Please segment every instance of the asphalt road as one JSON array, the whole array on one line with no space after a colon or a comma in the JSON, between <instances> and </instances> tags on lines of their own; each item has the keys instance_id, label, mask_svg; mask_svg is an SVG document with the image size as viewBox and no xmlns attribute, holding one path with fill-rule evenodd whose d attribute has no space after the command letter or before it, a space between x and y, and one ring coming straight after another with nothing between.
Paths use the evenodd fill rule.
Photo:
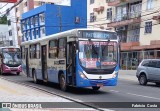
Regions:
<instances>
[{"instance_id":1,"label":"asphalt road","mask_svg":"<svg viewBox=\"0 0 160 111\"><path fill-rule=\"evenodd\" d=\"M43 83L37 84L33 83L32 78L28 78L20 75L20 76L9 74L1 77L24 83L31 85L34 85L47 90L50 91L55 92L62 95L75 99L86 102L160 102L160 87L155 86L155 84L149 84L146 86L140 86L138 83L138 81L132 81L121 79L118 80L118 85L115 87L103 87L98 91L94 91L90 88L74 88L70 87L67 93L60 90L58 85L57 84L49 83ZM136 111L139 109L132 109ZM145 108L144 111L146 110ZM152 109L147 109L150 110ZM129 110L131 110L130 108Z\"/></svg>"}]
</instances>

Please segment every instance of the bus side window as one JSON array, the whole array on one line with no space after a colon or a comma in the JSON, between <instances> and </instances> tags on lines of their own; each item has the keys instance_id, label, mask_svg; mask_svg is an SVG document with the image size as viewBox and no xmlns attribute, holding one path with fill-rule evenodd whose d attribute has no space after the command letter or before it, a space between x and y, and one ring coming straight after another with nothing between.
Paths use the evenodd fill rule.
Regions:
<instances>
[{"instance_id":1,"label":"bus side window","mask_svg":"<svg viewBox=\"0 0 160 111\"><path fill-rule=\"evenodd\" d=\"M65 58L66 56L65 52L67 51L65 51L66 45L66 39L64 38L60 39L59 38L59 42L58 47L59 45L58 50L58 58Z\"/></svg>"},{"instance_id":2,"label":"bus side window","mask_svg":"<svg viewBox=\"0 0 160 111\"><path fill-rule=\"evenodd\" d=\"M58 51L57 50L57 40L51 40L53 41L49 41L49 58L56 58L57 56Z\"/></svg>"}]
</instances>

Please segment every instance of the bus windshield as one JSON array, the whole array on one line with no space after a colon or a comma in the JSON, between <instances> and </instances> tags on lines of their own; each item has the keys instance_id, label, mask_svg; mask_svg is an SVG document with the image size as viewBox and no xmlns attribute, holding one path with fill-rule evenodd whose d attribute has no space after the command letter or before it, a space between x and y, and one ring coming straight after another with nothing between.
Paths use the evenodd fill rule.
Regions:
<instances>
[{"instance_id":1,"label":"bus windshield","mask_svg":"<svg viewBox=\"0 0 160 111\"><path fill-rule=\"evenodd\" d=\"M9 65L20 65L21 63L21 57L20 52L3 52L3 63Z\"/></svg>"},{"instance_id":2,"label":"bus windshield","mask_svg":"<svg viewBox=\"0 0 160 111\"><path fill-rule=\"evenodd\" d=\"M79 57L81 66L85 67L83 68L96 69L101 69L112 68L116 66L117 62L117 50L118 52L117 42L110 42L112 41L108 42L109 41L104 42L100 42L86 41L79 41Z\"/></svg>"}]
</instances>

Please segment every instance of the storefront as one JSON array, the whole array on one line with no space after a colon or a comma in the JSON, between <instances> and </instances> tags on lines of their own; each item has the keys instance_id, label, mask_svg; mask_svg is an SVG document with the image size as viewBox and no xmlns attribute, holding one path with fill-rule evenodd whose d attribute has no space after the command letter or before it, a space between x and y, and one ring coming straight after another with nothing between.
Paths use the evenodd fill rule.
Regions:
<instances>
[{"instance_id":1,"label":"storefront","mask_svg":"<svg viewBox=\"0 0 160 111\"><path fill-rule=\"evenodd\" d=\"M136 70L136 69L140 62L144 59L160 59L160 50L145 50L143 51L135 51L121 52L120 66L122 70Z\"/></svg>"}]
</instances>

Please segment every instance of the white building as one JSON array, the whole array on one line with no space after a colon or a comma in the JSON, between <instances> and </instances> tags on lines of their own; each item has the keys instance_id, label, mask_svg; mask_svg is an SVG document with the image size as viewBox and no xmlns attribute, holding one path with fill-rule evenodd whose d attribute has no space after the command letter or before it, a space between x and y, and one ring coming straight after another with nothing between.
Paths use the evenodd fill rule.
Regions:
<instances>
[{"instance_id":1,"label":"white building","mask_svg":"<svg viewBox=\"0 0 160 111\"><path fill-rule=\"evenodd\" d=\"M7 15L8 25L7 23L8 27L7 25L8 30L9 31L5 33L8 33L9 37L8 40L10 44L8 45L12 46L16 46L17 47L18 46L17 33L16 20L15 13L15 9L14 7L11 11L8 11L10 12L5 15ZM11 3L7 3L9 4L3 3L1 3L1 7L3 7L1 10L2 13L0 14L2 15L6 13L8 9L9 10L9 8L10 8L15 4Z\"/></svg>"},{"instance_id":2,"label":"white building","mask_svg":"<svg viewBox=\"0 0 160 111\"><path fill-rule=\"evenodd\" d=\"M8 25L6 25L0 24L0 47L9 46L10 44L8 30Z\"/></svg>"}]
</instances>

